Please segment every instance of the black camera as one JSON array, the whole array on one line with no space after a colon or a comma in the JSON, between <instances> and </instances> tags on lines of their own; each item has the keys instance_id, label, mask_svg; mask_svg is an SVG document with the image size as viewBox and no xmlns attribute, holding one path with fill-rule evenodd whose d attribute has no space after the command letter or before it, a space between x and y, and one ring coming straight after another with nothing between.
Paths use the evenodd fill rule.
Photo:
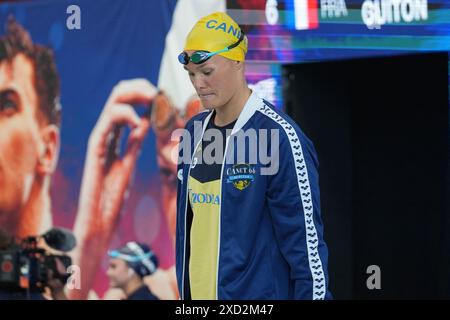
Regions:
<instances>
[{"instance_id":1,"label":"black camera","mask_svg":"<svg viewBox=\"0 0 450 320\"><path fill-rule=\"evenodd\" d=\"M65 271L72 264L69 256L62 254L52 254L45 246L51 249L66 252L74 248L76 244L75 238L71 232L62 228L54 228L39 236L32 236L17 240L4 234L0 236L0 288L6 290L19 290L23 289L35 291L44 291L50 279L59 279L62 283L66 283L70 275L65 272L63 273L59 272L58 261L63 265ZM44 246L41 244L44 240Z\"/></svg>"}]
</instances>

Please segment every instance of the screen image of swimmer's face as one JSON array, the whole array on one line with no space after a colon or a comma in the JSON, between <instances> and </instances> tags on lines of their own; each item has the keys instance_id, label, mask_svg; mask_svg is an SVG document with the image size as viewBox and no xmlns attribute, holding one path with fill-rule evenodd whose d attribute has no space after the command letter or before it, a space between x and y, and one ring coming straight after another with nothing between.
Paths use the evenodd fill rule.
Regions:
<instances>
[{"instance_id":1,"label":"screen image of swimmer's face","mask_svg":"<svg viewBox=\"0 0 450 320\"><path fill-rule=\"evenodd\" d=\"M0 220L3 227L14 230L19 219L16 215L21 211L30 195L31 182L34 178L39 155L39 148L40 130L37 118L37 111L38 99L33 82L34 67L31 61L21 53L9 60L0 61L0 191Z\"/></svg>"}]
</instances>

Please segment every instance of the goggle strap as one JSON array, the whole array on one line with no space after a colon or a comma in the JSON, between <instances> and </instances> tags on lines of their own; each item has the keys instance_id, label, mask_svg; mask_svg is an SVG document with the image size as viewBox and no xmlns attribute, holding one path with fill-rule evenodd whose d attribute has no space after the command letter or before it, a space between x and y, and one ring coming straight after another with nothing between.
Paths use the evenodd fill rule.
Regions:
<instances>
[{"instance_id":1,"label":"goggle strap","mask_svg":"<svg viewBox=\"0 0 450 320\"><path fill-rule=\"evenodd\" d=\"M244 33L241 28L241 34L238 41L235 43L227 47L228 50L230 50L236 47L243 41L244 37Z\"/></svg>"},{"instance_id":2,"label":"goggle strap","mask_svg":"<svg viewBox=\"0 0 450 320\"><path fill-rule=\"evenodd\" d=\"M186 65L191 61L195 64L200 64L204 62L210 58L211 56L224 52L226 52L236 47L241 43L244 38L244 33L241 28L241 33L238 41L235 43L221 50L210 53L203 52L195 53L189 57L186 52L181 53L183 56L183 62L179 61L183 64ZM197 54L200 56L200 59L196 61L193 60L192 57Z\"/></svg>"}]
</instances>

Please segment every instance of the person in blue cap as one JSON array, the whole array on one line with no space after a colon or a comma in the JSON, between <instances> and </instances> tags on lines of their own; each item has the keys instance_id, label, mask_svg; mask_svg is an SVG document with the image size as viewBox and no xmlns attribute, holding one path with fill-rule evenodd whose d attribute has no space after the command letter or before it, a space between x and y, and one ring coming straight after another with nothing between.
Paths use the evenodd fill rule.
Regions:
<instances>
[{"instance_id":1,"label":"person in blue cap","mask_svg":"<svg viewBox=\"0 0 450 320\"><path fill-rule=\"evenodd\" d=\"M110 260L107 274L110 280L110 287L122 289L125 295L127 300L159 300L150 290L143 280L143 278L152 274L158 269L158 259L150 248L150 246L132 241L127 243L126 245L118 249L109 251L108 254L111 259Z\"/></svg>"}]
</instances>

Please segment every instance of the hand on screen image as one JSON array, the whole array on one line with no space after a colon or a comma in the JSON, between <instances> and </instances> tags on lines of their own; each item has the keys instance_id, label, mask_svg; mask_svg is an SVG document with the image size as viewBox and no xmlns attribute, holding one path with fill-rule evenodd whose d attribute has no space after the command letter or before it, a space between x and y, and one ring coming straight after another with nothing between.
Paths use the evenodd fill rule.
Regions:
<instances>
[{"instance_id":1,"label":"hand on screen image","mask_svg":"<svg viewBox=\"0 0 450 320\"><path fill-rule=\"evenodd\" d=\"M70 290L69 295L72 299L85 299L93 284L94 276L105 253L119 220L119 215L142 143L150 127L150 118L140 118L134 109L134 105L149 105L157 94L156 88L148 81L144 79L134 79L119 82L113 89L89 138L80 195L78 210L74 228L74 232L79 244L73 255L74 264L79 265L82 272L80 290ZM121 132L126 125L130 130L123 157L117 154L117 145Z\"/></svg>"},{"instance_id":2,"label":"hand on screen image","mask_svg":"<svg viewBox=\"0 0 450 320\"><path fill-rule=\"evenodd\" d=\"M111 239L119 222L119 215L142 143L151 125L157 138L157 158L162 180L162 205L170 237L174 246L176 215L176 159L171 159L172 149L178 147L178 142L170 140L173 130L184 127L185 123L194 115L202 110L199 100L196 96L188 102L182 115L178 112L164 92L159 92L151 83L144 79L134 79L120 82L113 90L93 130L89 139L78 210L74 231L79 243L73 255L74 263L80 266L82 273L80 290L71 290L67 293L71 299L85 299L93 286L95 273L110 244ZM160 299L176 299L178 294L174 266L165 270L160 268L154 275L145 278L145 282ZM119 157L116 153L120 132L125 124L131 129L123 157ZM150 118L139 118L132 105L148 105L152 103L153 107Z\"/></svg>"}]
</instances>

